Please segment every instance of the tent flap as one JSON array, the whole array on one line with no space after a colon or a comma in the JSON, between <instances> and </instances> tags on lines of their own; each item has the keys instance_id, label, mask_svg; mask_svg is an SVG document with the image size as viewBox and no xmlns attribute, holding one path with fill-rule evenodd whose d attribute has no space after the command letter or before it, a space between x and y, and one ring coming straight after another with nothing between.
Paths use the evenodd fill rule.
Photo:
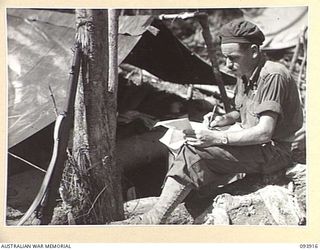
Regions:
<instances>
[{"instance_id":1,"label":"tent flap","mask_svg":"<svg viewBox=\"0 0 320 250\"><path fill-rule=\"evenodd\" d=\"M264 32L265 36L265 41L263 45L263 49L268 50L273 50L284 49L292 47L296 45L298 41L299 37L304 29L308 24L308 6L299 6L297 7L282 7L266 8L262 8L254 15L253 15L245 9L243 9L244 15L246 19L258 25L260 29Z\"/></svg>"}]
</instances>

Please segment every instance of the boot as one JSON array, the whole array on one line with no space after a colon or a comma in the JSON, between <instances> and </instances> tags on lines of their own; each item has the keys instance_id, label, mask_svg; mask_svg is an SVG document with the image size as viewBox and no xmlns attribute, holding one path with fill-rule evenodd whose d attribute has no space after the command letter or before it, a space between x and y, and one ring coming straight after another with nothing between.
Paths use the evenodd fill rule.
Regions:
<instances>
[{"instance_id":1,"label":"boot","mask_svg":"<svg viewBox=\"0 0 320 250\"><path fill-rule=\"evenodd\" d=\"M152 209L142 215L134 216L126 220L115 222L110 223L112 224L164 224L167 218L180 203L182 202L192 189L192 184L186 186L181 184L171 177L168 177L166 181L163 189L159 199Z\"/></svg>"}]
</instances>

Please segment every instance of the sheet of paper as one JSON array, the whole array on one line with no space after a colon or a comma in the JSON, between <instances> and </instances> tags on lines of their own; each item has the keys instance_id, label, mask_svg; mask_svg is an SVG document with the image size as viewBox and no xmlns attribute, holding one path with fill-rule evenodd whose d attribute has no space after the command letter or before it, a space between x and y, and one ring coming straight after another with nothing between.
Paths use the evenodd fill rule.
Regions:
<instances>
[{"instance_id":1,"label":"sheet of paper","mask_svg":"<svg viewBox=\"0 0 320 250\"><path fill-rule=\"evenodd\" d=\"M207 126L202 123L198 122L190 121L191 126L193 130L209 130Z\"/></svg>"},{"instance_id":2,"label":"sheet of paper","mask_svg":"<svg viewBox=\"0 0 320 250\"><path fill-rule=\"evenodd\" d=\"M189 121L189 119L187 118L181 118L183 119L178 119L162 121L156 123L155 127L158 126L163 126L167 128L169 128L162 138L159 139L159 141L168 147L174 155L175 155L185 142L185 135L182 130L209 130L203 123L199 122ZM220 130L237 131L242 129L239 123L235 123L234 125L230 126L220 127L214 128L211 130Z\"/></svg>"},{"instance_id":3,"label":"sheet of paper","mask_svg":"<svg viewBox=\"0 0 320 250\"><path fill-rule=\"evenodd\" d=\"M169 128L180 130L182 131L186 129L192 129L191 123L190 122L188 118L180 118L182 119L177 119L162 121L156 123L155 126L163 126Z\"/></svg>"},{"instance_id":4,"label":"sheet of paper","mask_svg":"<svg viewBox=\"0 0 320 250\"><path fill-rule=\"evenodd\" d=\"M185 136L183 132L180 130L179 130L171 128L164 134L164 136L159 139L160 142L164 144L170 149L175 152L176 151L183 145L185 141L184 136Z\"/></svg>"},{"instance_id":5,"label":"sheet of paper","mask_svg":"<svg viewBox=\"0 0 320 250\"><path fill-rule=\"evenodd\" d=\"M158 122L155 126L163 126L167 128L169 128L167 132L165 134L159 141L166 145L171 151L175 154L185 142L185 135L182 130L199 130L208 129L202 123L198 122L190 122L188 118L181 118L183 119L178 119L163 121Z\"/></svg>"}]
</instances>

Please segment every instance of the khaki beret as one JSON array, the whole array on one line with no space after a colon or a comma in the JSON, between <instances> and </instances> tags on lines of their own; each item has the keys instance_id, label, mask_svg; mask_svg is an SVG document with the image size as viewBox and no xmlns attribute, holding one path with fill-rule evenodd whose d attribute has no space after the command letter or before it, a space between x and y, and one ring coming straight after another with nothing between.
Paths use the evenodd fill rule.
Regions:
<instances>
[{"instance_id":1,"label":"khaki beret","mask_svg":"<svg viewBox=\"0 0 320 250\"><path fill-rule=\"evenodd\" d=\"M235 20L226 24L221 28L219 36L220 38L221 44L230 43L250 43L254 44L261 45L265 39L265 37L261 30L258 27L258 26L248 21L244 20Z\"/></svg>"}]
</instances>

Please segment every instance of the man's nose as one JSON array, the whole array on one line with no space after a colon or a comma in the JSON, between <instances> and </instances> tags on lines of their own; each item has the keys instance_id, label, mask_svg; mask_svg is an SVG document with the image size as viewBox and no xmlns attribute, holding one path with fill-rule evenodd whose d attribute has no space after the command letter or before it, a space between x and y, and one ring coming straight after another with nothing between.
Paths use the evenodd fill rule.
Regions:
<instances>
[{"instance_id":1,"label":"man's nose","mask_svg":"<svg viewBox=\"0 0 320 250\"><path fill-rule=\"evenodd\" d=\"M233 66L234 66L232 61L231 60L227 58L226 61L226 67L230 69L231 70L233 70Z\"/></svg>"}]
</instances>

